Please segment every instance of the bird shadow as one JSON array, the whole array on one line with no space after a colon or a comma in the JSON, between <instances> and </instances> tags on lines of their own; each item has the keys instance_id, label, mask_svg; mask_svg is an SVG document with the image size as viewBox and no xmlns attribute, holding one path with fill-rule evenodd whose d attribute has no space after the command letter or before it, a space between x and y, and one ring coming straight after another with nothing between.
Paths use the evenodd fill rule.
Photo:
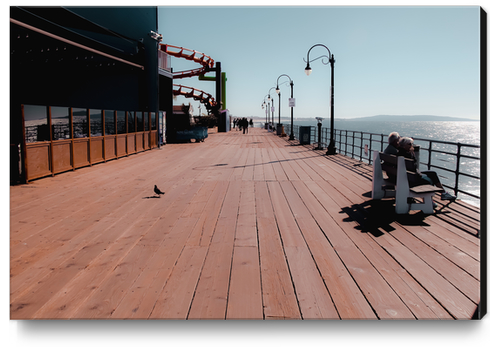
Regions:
<instances>
[{"instance_id":1,"label":"bird shadow","mask_svg":"<svg viewBox=\"0 0 490 347\"><path fill-rule=\"evenodd\" d=\"M148 196L146 197L141 198L143 199L158 199L161 197L159 196Z\"/></svg>"}]
</instances>

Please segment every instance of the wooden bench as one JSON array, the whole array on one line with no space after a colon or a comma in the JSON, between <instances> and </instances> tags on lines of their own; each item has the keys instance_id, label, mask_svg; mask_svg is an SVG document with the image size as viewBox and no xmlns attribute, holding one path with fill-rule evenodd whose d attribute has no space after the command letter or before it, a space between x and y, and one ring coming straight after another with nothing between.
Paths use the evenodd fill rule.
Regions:
<instances>
[{"instance_id":1,"label":"wooden bench","mask_svg":"<svg viewBox=\"0 0 490 347\"><path fill-rule=\"evenodd\" d=\"M399 157L374 151L374 155L372 185L372 198L377 200L389 197L395 197L395 210L397 214L405 214L412 210L420 210L426 214L430 214L434 213L432 197L438 192L442 192L444 190L429 184L423 185L413 186L418 178L415 161L411 159L407 159L399 155ZM384 174L393 179L387 179ZM416 198L423 201L414 200Z\"/></svg>"}]
</instances>

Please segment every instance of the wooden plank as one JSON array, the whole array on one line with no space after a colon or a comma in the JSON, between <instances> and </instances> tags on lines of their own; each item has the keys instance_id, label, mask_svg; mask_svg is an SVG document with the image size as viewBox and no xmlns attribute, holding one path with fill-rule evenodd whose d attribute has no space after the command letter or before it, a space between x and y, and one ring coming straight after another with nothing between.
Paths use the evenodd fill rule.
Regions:
<instances>
[{"instance_id":1,"label":"wooden plank","mask_svg":"<svg viewBox=\"0 0 490 347\"><path fill-rule=\"evenodd\" d=\"M331 296L339 315L343 319L377 319L375 314L348 271L308 210L305 204L297 204L292 207L293 211L297 216L297 221L306 242L311 252L316 265L319 270ZM282 185L286 196L289 201L295 200L314 199L313 195L307 191L305 186L298 182L294 185L303 189L297 195L292 187L285 184Z\"/></svg>"},{"instance_id":2,"label":"wooden plank","mask_svg":"<svg viewBox=\"0 0 490 347\"><path fill-rule=\"evenodd\" d=\"M148 319L153 310L156 301L166 284L168 279L173 272L176 262L182 257L181 254L190 234L192 234L197 224L197 217L196 213L204 211L205 207L201 204L189 203L187 209L187 218L179 218L167 234L158 242L153 242L149 240L145 244L147 249L151 250L152 258L148 261L141 274L136 280L121 302L111 316L111 318L121 318ZM153 231L158 235L166 224L158 223L153 227ZM201 194L205 194L207 190L204 190ZM190 246L191 249L199 248Z\"/></svg>"},{"instance_id":3,"label":"wooden plank","mask_svg":"<svg viewBox=\"0 0 490 347\"><path fill-rule=\"evenodd\" d=\"M154 244L158 244L163 241L162 233L159 227L163 222L154 218L146 219L146 215L136 210L135 215L140 214L141 218L133 218L134 222L126 226L127 232L108 245L97 243L106 248L100 254L92 250L88 259L89 264L72 280L60 289L56 302L56 306L48 305L36 316L55 318L76 316L80 318L108 318L117 305L120 297L124 292L124 288L132 284L131 278L139 275L141 269L148 258L154 254L147 251ZM181 191L180 198L186 199L194 194L203 183L196 183ZM173 208L175 204L170 204L167 212L169 218L164 220L166 226L172 223L171 219L177 220L178 216ZM83 307L77 307L73 305L72 300L81 305L81 301L73 299L82 297ZM159 214L166 211L154 205L154 210ZM91 270L105 267L106 270L101 273ZM71 278L65 274L61 274L57 277L63 277L66 281ZM121 225L116 224L113 230L122 230ZM56 281L50 280L49 285L53 287ZM77 253L72 261L74 262L80 257ZM114 288L118 288L118 292L113 293ZM120 221L127 224L126 220ZM82 267L84 263L80 261Z\"/></svg>"},{"instance_id":4,"label":"wooden plank","mask_svg":"<svg viewBox=\"0 0 490 347\"><path fill-rule=\"evenodd\" d=\"M203 211L199 216L199 219L192 231L186 243L188 246L203 246L208 247L211 241L221 209L229 185L234 183L219 183L210 195L209 199Z\"/></svg>"},{"instance_id":5,"label":"wooden plank","mask_svg":"<svg viewBox=\"0 0 490 347\"><path fill-rule=\"evenodd\" d=\"M317 167L317 161L315 161L319 158L318 151L306 150L304 151L299 151L292 154L298 161L303 169L307 174L310 178L310 180L316 181L324 179L318 172Z\"/></svg>"},{"instance_id":6,"label":"wooden plank","mask_svg":"<svg viewBox=\"0 0 490 347\"><path fill-rule=\"evenodd\" d=\"M445 277L458 281L454 276L462 276L459 280L463 282L458 288L465 288L466 295L475 298L475 287L478 288L478 284L471 278L454 268L453 262L462 268L479 281L479 270L480 266L479 262L473 259L469 256L461 252L455 247L444 240L445 238L438 237L427 231L426 227L413 225L414 226L404 226L408 231L423 242L430 246L425 252L421 252L425 257L428 262L434 264L433 267L437 268L439 273L446 273ZM355 186L351 185L342 190L350 195L351 190L355 195L355 197L350 197L351 201L359 197L361 192L359 189L355 189ZM419 242L418 244L414 238L406 241L411 243L414 248L425 247ZM443 254L448 260L440 258L439 254ZM408 234L400 233L401 238ZM438 253L432 251L432 249L436 250ZM432 263L429 259L433 259ZM392 235L396 235L394 232Z\"/></svg>"},{"instance_id":7,"label":"wooden plank","mask_svg":"<svg viewBox=\"0 0 490 347\"><path fill-rule=\"evenodd\" d=\"M365 237L357 231L355 221L347 222L344 215L338 214L335 218L344 231L354 240L356 244L365 255L369 255L369 260L375 267L413 313L419 319L436 319L441 318L446 319L450 318L446 311L408 275L387 253L368 237ZM318 185L312 182L305 182L309 187L309 191L304 188L302 183L299 182L294 185L308 205L313 214L317 211L321 212L321 208L315 207L315 202L310 195L314 193L315 197L323 204L327 204L328 201L335 202L327 196L321 197L325 194ZM346 223L352 225L351 227L345 226Z\"/></svg>"},{"instance_id":8,"label":"wooden plank","mask_svg":"<svg viewBox=\"0 0 490 347\"><path fill-rule=\"evenodd\" d=\"M417 253L419 258L423 260L438 273L474 302L477 303L479 299L480 290L479 281L474 277L464 271L459 271L458 266L453 263L432 248L415 237L410 233L403 232L402 228L389 233L406 247ZM471 263L465 268L472 272L475 261L471 259ZM408 230L417 233L416 229L422 228L411 226Z\"/></svg>"},{"instance_id":9,"label":"wooden plank","mask_svg":"<svg viewBox=\"0 0 490 347\"><path fill-rule=\"evenodd\" d=\"M288 178L279 162L279 161L273 149L272 148L268 148L268 154L271 161L271 164L274 171L274 175L275 175L277 181L283 181L288 180Z\"/></svg>"},{"instance_id":10,"label":"wooden plank","mask_svg":"<svg viewBox=\"0 0 490 347\"><path fill-rule=\"evenodd\" d=\"M256 222L255 199L254 185L250 182L243 181L241 184L241 190L239 206L237 220L237 224L235 236L235 247L257 247L257 229Z\"/></svg>"},{"instance_id":11,"label":"wooden plank","mask_svg":"<svg viewBox=\"0 0 490 347\"><path fill-rule=\"evenodd\" d=\"M277 225L274 219L272 206L268 192L267 186L265 182L255 182L257 222L259 241L259 249L260 257L264 314L265 319L300 319L301 315L295 293L278 230Z\"/></svg>"},{"instance_id":12,"label":"wooden plank","mask_svg":"<svg viewBox=\"0 0 490 347\"><path fill-rule=\"evenodd\" d=\"M284 196L278 182L269 182L268 185L276 219L281 237L284 247L288 263L295 286L296 291L302 316L305 319L338 319L338 314L334 306L319 272L318 272L307 246L293 216L293 212L289 209L288 202Z\"/></svg>"},{"instance_id":13,"label":"wooden plank","mask_svg":"<svg viewBox=\"0 0 490 347\"><path fill-rule=\"evenodd\" d=\"M307 155L304 156L305 150L301 145L297 147L291 147L286 156L284 157L289 158L289 160L292 164L291 166L297 175L299 179L304 181L313 179L308 169L308 165L305 163ZM313 172L312 175L316 175Z\"/></svg>"},{"instance_id":14,"label":"wooden plank","mask_svg":"<svg viewBox=\"0 0 490 347\"><path fill-rule=\"evenodd\" d=\"M441 278L441 276L413 253L409 251L392 238L382 238L378 240L380 245L396 258L396 259L413 277L417 279L426 290L441 304L445 307L454 318L459 319L470 319L474 312L475 306L472 302L448 282Z\"/></svg>"},{"instance_id":15,"label":"wooden plank","mask_svg":"<svg viewBox=\"0 0 490 347\"><path fill-rule=\"evenodd\" d=\"M226 317L228 319L263 319L263 313L261 284L259 258L258 247L245 247L235 246L233 254L233 261L230 279L229 300L228 298Z\"/></svg>"},{"instance_id":16,"label":"wooden plank","mask_svg":"<svg viewBox=\"0 0 490 347\"><path fill-rule=\"evenodd\" d=\"M431 215L427 220L430 225L426 229L432 233L445 240L450 244L463 252L467 255L480 262L480 249L478 239L472 236L469 240L467 233L460 234L451 232L451 227L444 223L439 220L439 224L437 218L433 219ZM458 229L454 228L458 231L461 231Z\"/></svg>"},{"instance_id":17,"label":"wooden plank","mask_svg":"<svg viewBox=\"0 0 490 347\"><path fill-rule=\"evenodd\" d=\"M460 268L465 270L466 272L479 281L480 279L480 262L468 255L452 244L428 231L426 227L420 227L414 226L409 229L410 233L433 249ZM450 265L451 269L452 265Z\"/></svg>"},{"instance_id":18,"label":"wooden plank","mask_svg":"<svg viewBox=\"0 0 490 347\"><path fill-rule=\"evenodd\" d=\"M255 156L254 163L254 175L253 179L256 181L261 181L265 180L264 171L264 162L263 160L261 151L258 149L253 151Z\"/></svg>"},{"instance_id":19,"label":"wooden plank","mask_svg":"<svg viewBox=\"0 0 490 347\"><path fill-rule=\"evenodd\" d=\"M157 300L149 318L152 319L185 319L187 317L202 266L208 249L204 247L188 246L184 249L161 294Z\"/></svg>"},{"instance_id":20,"label":"wooden plank","mask_svg":"<svg viewBox=\"0 0 490 347\"><path fill-rule=\"evenodd\" d=\"M276 154L277 159L288 178L288 180L298 180L299 178L296 173L292 168L290 163L289 162L289 158L286 157L286 151L282 148L276 148L272 151Z\"/></svg>"},{"instance_id":21,"label":"wooden plank","mask_svg":"<svg viewBox=\"0 0 490 347\"><path fill-rule=\"evenodd\" d=\"M373 239L393 257L413 276L418 279L419 283L447 309L453 316L465 319L472 314L473 305L469 299L468 299L429 266L408 249L397 242L391 240L393 239L390 235L386 234L387 237L377 237ZM327 182L320 182L320 185L326 185L323 190L331 198L327 200L323 199L322 203L326 204L333 201L342 205L345 198ZM334 209L328 206L329 211Z\"/></svg>"},{"instance_id":22,"label":"wooden plank","mask_svg":"<svg viewBox=\"0 0 490 347\"><path fill-rule=\"evenodd\" d=\"M11 319L71 319L75 318L130 319L423 319L468 319L479 303L480 272L479 210L458 200L438 214L421 218L415 213L404 218L396 217L371 224L380 232L362 232L376 212L370 196L372 168L355 160L341 156L326 156L308 146L296 146L262 129L252 128L247 136L237 132L212 134L203 144L173 144L85 169L72 171L23 186L11 187ZM154 183L167 193L159 199L151 198Z\"/></svg>"},{"instance_id":23,"label":"wooden plank","mask_svg":"<svg viewBox=\"0 0 490 347\"><path fill-rule=\"evenodd\" d=\"M303 156L303 157L308 156L308 162L312 166L310 166L318 175L323 180L335 180L336 178L332 171L329 167L330 166L329 162L325 159L323 151L312 151L310 152L300 152L299 154Z\"/></svg>"},{"instance_id":24,"label":"wooden plank","mask_svg":"<svg viewBox=\"0 0 490 347\"><path fill-rule=\"evenodd\" d=\"M254 176L255 160L255 151L249 149L248 154L248 155L243 173L242 180L248 181L249 180L253 180Z\"/></svg>"},{"instance_id":25,"label":"wooden plank","mask_svg":"<svg viewBox=\"0 0 490 347\"><path fill-rule=\"evenodd\" d=\"M413 315L407 308L393 290L380 275L367 257L360 251L358 247L350 238L346 236L345 232L339 225L344 226L332 218L329 213L338 216L338 208L335 203L335 200L315 189L310 188L311 192L314 193L323 206L310 200L308 207L317 222L336 251L339 255L379 318L384 319L414 319ZM354 226L345 226L350 230ZM329 204L335 204L330 208ZM320 183L326 183L325 180ZM324 213L326 209L328 213Z\"/></svg>"},{"instance_id":26,"label":"wooden plank","mask_svg":"<svg viewBox=\"0 0 490 347\"><path fill-rule=\"evenodd\" d=\"M226 314L226 309L228 294L229 277L232 259L234 238L237 219L240 191L240 186L231 184L228 190L217 222L216 227L202 271L191 308L188 317L190 319L224 319Z\"/></svg>"},{"instance_id":27,"label":"wooden plank","mask_svg":"<svg viewBox=\"0 0 490 347\"><path fill-rule=\"evenodd\" d=\"M244 148L246 149L236 150L239 155L239 160L238 160L233 168L233 172L230 178L231 181L236 181L241 180L245 169L249 150L248 148Z\"/></svg>"},{"instance_id":28,"label":"wooden plank","mask_svg":"<svg viewBox=\"0 0 490 347\"><path fill-rule=\"evenodd\" d=\"M261 148L260 151L262 156L264 173L264 180L269 181L276 180L275 174L272 165L267 148Z\"/></svg>"},{"instance_id":29,"label":"wooden plank","mask_svg":"<svg viewBox=\"0 0 490 347\"><path fill-rule=\"evenodd\" d=\"M287 201L284 197L281 187L278 182L268 182L267 186L269 191L270 197L274 211L274 215L279 229L282 241L285 247L292 246L306 246L302 235L299 231L296 222L295 217L291 211ZM294 201L290 202L294 204Z\"/></svg>"}]
</instances>

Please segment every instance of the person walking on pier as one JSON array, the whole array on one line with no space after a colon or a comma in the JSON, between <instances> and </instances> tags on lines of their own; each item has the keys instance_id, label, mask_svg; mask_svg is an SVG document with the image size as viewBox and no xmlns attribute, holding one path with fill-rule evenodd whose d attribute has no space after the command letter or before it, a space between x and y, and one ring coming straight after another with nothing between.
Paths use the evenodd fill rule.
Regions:
<instances>
[{"instance_id":1,"label":"person walking on pier","mask_svg":"<svg viewBox=\"0 0 490 347\"><path fill-rule=\"evenodd\" d=\"M248 133L248 122L247 118L243 118L243 134Z\"/></svg>"}]
</instances>

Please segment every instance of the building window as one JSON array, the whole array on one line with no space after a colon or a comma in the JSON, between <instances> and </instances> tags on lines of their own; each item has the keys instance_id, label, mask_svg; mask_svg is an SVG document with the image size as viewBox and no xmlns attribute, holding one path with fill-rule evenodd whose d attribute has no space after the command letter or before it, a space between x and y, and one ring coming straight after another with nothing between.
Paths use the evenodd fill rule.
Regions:
<instances>
[{"instance_id":1,"label":"building window","mask_svg":"<svg viewBox=\"0 0 490 347\"><path fill-rule=\"evenodd\" d=\"M50 141L49 126L48 127L47 106L25 105L24 106L25 137L27 143L31 142L44 141Z\"/></svg>"},{"instance_id":2,"label":"building window","mask_svg":"<svg viewBox=\"0 0 490 347\"><path fill-rule=\"evenodd\" d=\"M124 134L127 132L126 123L126 112L124 111L117 111L117 133L120 134Z\"/></svg>"},{"instance_id":3,"label":"building window","mask_svg":"<svg viewBox=\"0 0 490 347\"><path fill-rule=\"evenodd\" d=\"M143 131L144 129L144 121L143 112L136 112L137 118L137 131Z\"/></svg>"},{"instance_id":4,"label":"building window","mask_svg":"<svg viewBox=\"0 0 490 347\"><path fill-rule=\"evenodd\" d=\"M156 114L155 112L151 112L150 114L151 122L151 130L155 130L157 129L156 120Z\"/></svg>"},{"instance_id":5,"label":"building window","mask_svg":"<svg viewBox=\"0 0 490 347\"><path fill-rule=\"evenodd\" d=\"M90 135L93 137L102 136L102 111L100 110L96 110L90 109Z\"/></svg>"},{"instance_id":6,"label":"building window","mask_svg":"<svg viewBox=\"0 0 490 347\"><path fill-rule=\"evenodd\" d=\"M70 115L69 108L65 107L51 107L51 119L53 131L53 140L71 139ZM85 118L85 129L87 125L86 118Z\"/></svg>"},{"instance_id":7,"label":"building window","mask_svg":"<svg viewBox=\"0 0 490 347\"><path fill-rule=\"evenodd\" d=\"M103 113L105 113L105 134L108 135L112 135L116 133L115 124L115 112L111 110L107 110Z\"/></svg>"},{"instance_id":8,"label":"building window","mask_svg":"<svg viewBox=\"0 0 490 347\"><path fill-rule=\"evenodd\" d=\"M88 127L88 116L87 111L86 109L78 108L74 108L72 109L73 115L73 126L74 138L83 138L88 137L89 130Z\"/></svg>"},{"instance_id":9,"label":"building window","mask_svg":"<svg viewBox=\"0 0 490 347\"><path fill-rule=\"evenodd\" d=\"M145 116L146 114L145 121L145 131L149 131L150 129L151 118L149 117L151 117L151 113L146 113Z\"/></svg>"},{"instance_id":10,"label":"building window","mask_svg":"<svg viewBox=\"0 0 490 347\"><path fill-rule=\"evenodd\" d=\"M128 133L136 132L135 131L135 112L131 111L129 111L128 114Z\"/></svg>"}]
</instances>

